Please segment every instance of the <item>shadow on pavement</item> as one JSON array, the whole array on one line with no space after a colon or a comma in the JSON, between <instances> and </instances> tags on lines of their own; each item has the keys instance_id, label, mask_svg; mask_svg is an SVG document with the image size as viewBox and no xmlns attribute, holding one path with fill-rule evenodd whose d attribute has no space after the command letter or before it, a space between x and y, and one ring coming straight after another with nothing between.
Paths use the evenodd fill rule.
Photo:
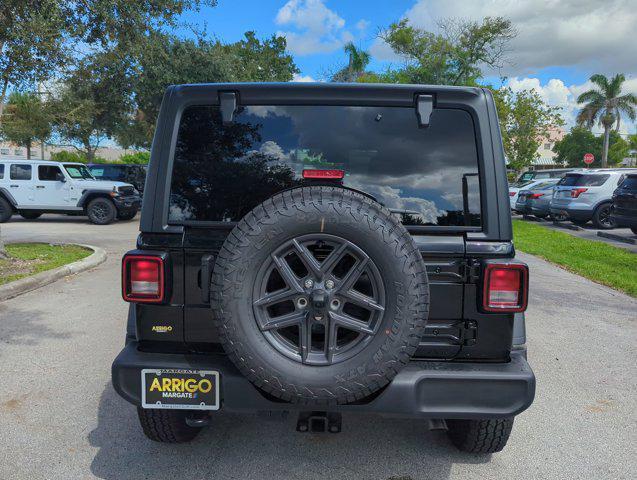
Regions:
<instances>
[{"instance_id":1,"label":"shadow on pavement","mask_svg":"<svg viewBox=\"0 0 637 480\"><path fill-rule=\"evenodd\" d=\"M42 311L29 309L25 310L10 307L7 302L0 303L0 342L12 345L20 345L29 346L36 345L49 339L63 339L70 338L73 334L67 331L60 332L53 329L45 324L45 318L48 314ZM0 348L0 357L2 351Z\"/></svg>"},{"instance_id":2,"label":"shadow on pavement","mask_svg":"<svg viewBox=\"0 0 637 480\"><path fill-rule=\"evenodd\" d=\"M91 472L102 479L225 478L249 479L277 478L306 479L314 478L353 479L371 478L384 479L449 478L452 463L485 463L490 461L490 455L475 456L460 453L449 443L445 434L429 432L425 423L411 420L348 415L343 417L343 432L339 434L303 434L295 431L296 418L292 414L285 420L269 420L253 415L238 415L219 412L211 426L205 429L192 443L177 445L155 443L144 437L138 424L135 408L121 399L109 383L102 394L99 405L97 426L88 436L90 445L99 448L91 464Z\"/></svg>"}]
</instances>

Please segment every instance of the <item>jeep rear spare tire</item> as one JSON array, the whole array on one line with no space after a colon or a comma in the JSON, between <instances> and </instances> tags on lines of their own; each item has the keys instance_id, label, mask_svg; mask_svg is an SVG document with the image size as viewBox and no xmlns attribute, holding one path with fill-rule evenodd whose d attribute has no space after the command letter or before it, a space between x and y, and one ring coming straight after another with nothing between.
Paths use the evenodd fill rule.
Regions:
<instances>
[{"instance_id":1,"label":"jeep rear spare tire","mask_svg":"<svg viewBox=\"0 0 637 480\"><path fill-rule=\"evenodd\" d=\"M288 190L268 199L245 216L227 237L216 259L211 285L211 301L214 321L224 348L233 362L250 381L264 391L286 401L319 404L348 403L367 397L387 384L409 360L419 344L428 317L429 293L426 268L414 240L401 223L385 208L367 196L339 187L315 186Z\"/></svg>"}]
</instances>

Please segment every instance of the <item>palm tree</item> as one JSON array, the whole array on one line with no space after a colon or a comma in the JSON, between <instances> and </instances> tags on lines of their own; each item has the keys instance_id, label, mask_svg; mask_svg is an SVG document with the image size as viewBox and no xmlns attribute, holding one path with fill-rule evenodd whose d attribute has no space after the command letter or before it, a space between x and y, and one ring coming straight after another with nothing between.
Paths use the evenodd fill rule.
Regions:
<instances>
[{"instance_id":1,"label":"palm tree","mask_svg":"<svg viewBox=\"0 0 637 480\"><path fill-rule=\"evenodd\" d=\"M622 113L634 121L637 116L635 108L637 104L637 96L629 93L622 95L622 85L625 80L624 74L618 74L609 80L605 75L595 74L590 77L590 81L594 84L594 88L583 93L576 99L578 104L585 104L578 114L577 119L578 124L585 125L590 129L596 122L604 128L604 138L602 160L601 164L604 169L607 165L610 131L614 124L616 130L619 130Z\"/></svg>"},{"instance_id":2,"label":"palm tree","mask_svg":"<svg viewBox=\"0 0 637 480\"><path fill-rule=\"evenodd\" d=\"M365 73L365 70L371 59L370 55L368 52L358 48L351 41L344 45L344 51L349 57L348 65L333 75L332 81L339 82L356 82L361 75Z\"/></svg>"}]
</instances>

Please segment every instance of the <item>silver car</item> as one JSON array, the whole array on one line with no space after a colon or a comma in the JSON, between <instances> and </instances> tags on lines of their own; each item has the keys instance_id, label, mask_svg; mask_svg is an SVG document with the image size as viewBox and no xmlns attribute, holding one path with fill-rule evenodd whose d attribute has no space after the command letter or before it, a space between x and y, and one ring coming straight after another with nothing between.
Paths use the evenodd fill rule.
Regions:
<instances>
[{"instance_id":1,"label":"silver car","mask_svg":"<svg viewBox=\"0 0 637 480\"><path fill-rule=\"evenodd\" d=\"M626 174L637 172L637 169L624 169L590 169L567 173L556 185L550 204L550 213L554 216L564 216L577 225L583 225L592 220L594 227L601 229L610 229L616 226L610 215L610 208L612 204L612 194Z\"/></svg>"},{"instance_id":2,"label":"silver car","mask_svg":"<svg viewBox=\"0 0 637 480\"><path fill-rule=\"evenodd\" d=\"M543 181L529 189L525 189L518 192L518 194L515 206L515 210L526 215L533 215L539 218L544 218L550 215L549 209L554 187L560 179L556 178Z\"/></svg>"}]
</instances>

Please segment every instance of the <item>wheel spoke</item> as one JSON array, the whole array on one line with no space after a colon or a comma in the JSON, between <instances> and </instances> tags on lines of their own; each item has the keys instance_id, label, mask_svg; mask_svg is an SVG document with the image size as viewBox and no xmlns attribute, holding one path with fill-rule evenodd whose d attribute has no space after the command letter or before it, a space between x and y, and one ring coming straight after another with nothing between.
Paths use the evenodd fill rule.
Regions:
<instances>
[{"instance_id":1,"label":"wheel spoke","mask_svg":"<svg viewBox=\"0 0 637 480\"><path fill-rule=\"evenodd\" d=\"M302 363L307 363L308 358L311 350L312 344L312 320L308 317L307 321L302 322L299 331L299 345Z\"/></svg>"},{"instance_id":2,"label":"wheel spoke","mask_svg":"<svg viewBox=\"0 0 637 480\"><path fill-rule=\"evenodd\" d=\"M292 326L299 324L304 325L307 314L306 312L301 312L295 311L288 314L273 318L269 318L265 323L261 324L262 330L274 330Z\"/></svg>"},{"instance_id":3,"label":"wheel spoke","mask_svg":"<svg viewBox=\"0 0 637 480\"><path fill-rule=\"evenodd\" d=\"M340 293L349 291L359 278L363 272L370 258L366 257L354 264L341 280L340 284L335 292Z\"/></svg>"},{"instance_id":4,"label":"wheel spoke","mask_svg":"<svg viewBox=\"0 0 637 480\"><path fill-rule=\"evenodd\" d=\"M287 262L283 259L275 255L272 255L272 258L276 265L278 270L281 275L283 279L291 290L298 292L303 292L303 290L299 282L299 281Z\"/></svg>"},{"instance_id":5,"label":"wheel spoke","mask_svg":"<svg viewBox=\"0 0 637 480\"><path fill-rule=\"evenodd\" d=\"M324 353L328 364L331 364L333 361L333 357L336 351L337 345L337 335L338 327L337 323L333 320L331 315L328 315L326 328L325 332Z\"/></svg>"},{"instance_id":6,"label":"wheel spoke","mask_svg":"<svg viewBox=\"0 0 637 480\"><path fill-rule=\"evenodd\" d=\"M296 252L299 257L305 265L316 277L320 277L321 273L321 266L316 259L307 248L295 239L293 239L292 242Z\"/></svg>"},{"instance_id":7,"label":"wheel spoke","mask_svg":"<svg viewBox=\"0 0 637 480\"><path fill-rule=\"evenodd\" d=\"M339 247L334 249L323 261L320 266L320 270L322 275L329 273L336 265L341 259L348 248L348 243L342 243Z\"/></svg>"},{"instance_id":8,"label":"wheel spoke","mask_svg":"<svg viewBox=\"0 0 637 480\"><path fill-rule=\"evenodd\" d=\"M290 289L286 289L286 290L269 293L258 299L252 305L266 307L279 302L292 298L298 294L299 292Z\"/></svg>"},{"instance_id":9,"label":"wheel spoke","mask_svg":"<svg viewBox=\"0 0 637 480\"><path fill-rule=\"evenodd\" d=\"M370 335L373 334L373 331L366 322L362 321L343 313L330 312L329 314L331 321L335 327L340 327L357 332L366 334Z\"/></svg>"},{"instance_id":10,"label":"wheel spoke","mask_svg":"<svg viewBox=\"0 0 637 480\"><path fill-rule=\"evenodd\" d=\"M339 294L350 302L371 310L377 311L381 311L381 312L385 310L384 306L380 305L372 298L362 294L354 290L348 290Z\"/></svg>"}]
</instances>

